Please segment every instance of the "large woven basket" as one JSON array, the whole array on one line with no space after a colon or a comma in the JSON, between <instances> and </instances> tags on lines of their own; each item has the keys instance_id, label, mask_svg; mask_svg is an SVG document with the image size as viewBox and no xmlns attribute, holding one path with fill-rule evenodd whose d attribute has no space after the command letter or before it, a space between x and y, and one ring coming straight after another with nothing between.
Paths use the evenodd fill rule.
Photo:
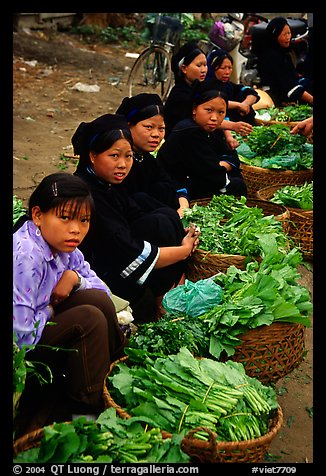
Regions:
<instances>
[{"instance_id":1,"label":"large woven basket","mask_svg":"<svg viewBox=\"0 0 326 476\"><path fill-rule=\"evenodd\" d=\"M297 323L281 323L275 322L270 325L266 325L258 327L238 336L242 343L235 348L235 353L230 359L243 364L247 375L256 378L266 385L276 382L287 375L300 365L303 359L305 347L305 327Z\"/></svg>"},{"instance_id":2,"label":"large woven basket","mask_svg":"<svg viewBox=\"0 0 326 476\"><path fill-rule=\"evenodd\" d=\"M216 442L216 434L209 429L203 428L208 434L208 441L199 440L193 435L202 428L198 427L188 433L181 443L181 447L183 451L196 459L198 459L202 462L258 462L262 460L267 452L272 439L275 437L282 425L283 419L283 414L280 406L270 420L269 430L267 434L255 439L238 442ZM111 396L107 388L106 382L108 377L117 363L126 361L129 356L125 356L114 362L110 366L109 371L104 381L103 392L105 407L114 407L118 415L122 418L132 418L122 407L117 404ZM161 429L162 438L170 438L172 434Z\"/></svg>"},{"instance_id":3,"label":"large woven basket","mask_svg":"<svg viewBox=\"0 0 326 476\"><path fill-rule=\"evenodd\" d=\"M215 254L198 248L190 257L187 262L186 271L186 277L193 282L210 277L220 272L225 273L228 268L233 265L240 269L245 270L248 261L248 257L242 255L222 254ZM246 204L251 207L258 207L262 209L264 216L274 215L277 220L282 222L283 229L286 234L288 231L290 215L286 207L263 200L252 198L248 198ZM192 206L196 203L201 206L207 205L211 199L209 198L200 199L192 201L190 205ZM262 258L257 257L256 259L259 263Z\"/></svg>"},{"instance_id":4,"label":"large woven basket","mask_svg":"<svg viewBox=\"0 0 326 476\"><path fill-rule=\"evenodd\" d=\"M245 164L241 161L241 169L244 180L247 186L248 197L253 198L257 197L257 192L262 188L272 185L284 184L291 185L302 185L306 182L311 182L313 179L313 169L305 169L297 171L290 170L270 169Z\"/></svg>"},{"instance_id":5,"label":"large woven basket","mask_svg":"<svg viewBox=\"0 0 326 476\"><path fill-rule=\"evenodd\" d=\"M289 207L287 206L290 216L288 223L288 233L292 238L294 242L300 249L305 259L313 259L313 210L303 210L299 208ZM269 201L271 200L278 189L283 187L288 184L278 184L265 187L257 191L257 197L262 200Z\"/></svg>"},{"instance_id":6,"label":"large woven basket","mask_svg":"<svg viewBox=\"0 0 326 476\"><path fill-rule=\"evenodd\" d=\"M14 441L13 448L13 456L15 457L20 453L29 449L34 448L40 446L44 433L44 429L40 428L30 432L20 437L16 440Z\"/></svg>"}]
</instances>

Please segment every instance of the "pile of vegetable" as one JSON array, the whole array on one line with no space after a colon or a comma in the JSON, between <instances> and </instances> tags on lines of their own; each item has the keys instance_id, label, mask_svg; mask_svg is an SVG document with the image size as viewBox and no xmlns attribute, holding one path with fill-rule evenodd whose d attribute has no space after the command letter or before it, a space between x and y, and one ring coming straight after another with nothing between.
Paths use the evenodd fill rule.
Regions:
<instances>
[{"instance_id":1,"label":"pile of vegetable","mask_svg":"<svg viewBox=\"0 0 326 476\"><path fill-rule=\"evenodd\" d=\"M240 160L247 165L256 166L266 168L297 170L307 169L313 167L313 145L308 143L306 137L299 134L290 134L290 128L282 124L273 124L268 126L254 126L252 132L245 137L236 134L239 144L237 148Z\"/></svg>"},{"instance_id":2,"label":"pile of vegetable","mask_svg":"<svg viewBox=\"0 0 326 476\"><path fill-rule=\"evenodd\" d=\"M143 423L147 418L133 418L126 420L122 419L116 415L116 410L111 407L101 413L96 421L89 421L84 416L70 422L57 423L44 427L44 434L40 446L22 452L14 458L14 463L102 463L185 463L189 462L190 457L182 451L180 446L184 433L178 435L174 434L171 438L163 439L160 428L144 429Z\"/></svg>"},{"instance_id":3,"label":"pile of vegetable","mask_svg":"<svg viewBox=\"0 0 326 476\"><path fill-rule=\"evenodd\" d=\"M221 273L212 278L222 289L222 302L196 318L184 314L168 312L160 321L139 325L137 333L131 336L129 343L130 347L165 355L177 352L184 345L196 356L209 356L218 359L225 356L233 356L236 346L242 344L239 335L257 327L271 324L275 322L299 323L309 327L311 322L312 305L308 289L299 283L300 275L297 270L297 265L302 262L302 255L297 248L293 248L289 253L283 253L278 250L275 238L269 235L262 235L257 238L263 251L263 258L258 268L256 262L247 263L246 270L241 270L231 265L225 274ZM176 289L183 287L179 285Z\"/></svg>"},{"instance_id":4,"label":"pile of vegetable","mask_svg":"<svg viewBox=\"0 0 326 476\"><path fill-rule=\"evenodd\" d=\"M20 199L15 195L13 195L13 225L15 225L15 224L21 216L25 214L26 212L25 208L24 208L22 200Z\"/></svg>"},{"instance_id":5,"label":"pile of vegetable","mask_svg":"<svg viewBox=\"0 0 326 476\"><path fill-rule=\"evenodd\" d=\"M296 122L301 121L310 117L313 113L313 109L310 105L306 104L299 105L290 105L280 108L274 106L256 111L256 118L268 121L272 120L282 122Z\"/></svg>"},{"instance_id":6,"label":"pile of vegetable","mask_svg":"<svg viewBox=\"0 0 326 476\"><path fill-rule=\"evenodd\" d=\"M262 233L274 236L280 249L287 250L291 244L288 237L284 232L282 226L282 222L278 220L272 215L264 216L262 208L256 207L249 207L246 203L246 198L242 197L238 199L231 195L221 195L219 196L214 196L210 202L206 205L195 204L190 208L184 210L183 223L185 227L193 223L201 229L199 248L202 250L217 254L229 254L245 256L249 258L257 257L261 256L261 248L257 236Z\"/></svg>"},{"instance_id":7,"label":"pile of vegetable","mask_svg":"<svg viewBox=\"0 0 326 476\"><path fill-rule=\"evenodd\" d=\"M107 380L107 387L114 400L132 416L148 416L152 421L152 425L171 433L178 433L184 429L189 430L202 425L216 432L218 441L240 441L259 437L267 433L271 414L278 406L275 390L270 387L265 386L256 379L247 376L242 364L230 361L223 363L208 359L196 359L184 346L178 353L165 357L160 357L138 350L126 349L129 356L129 362L118 362ZM201 434L202 439L207 439L207 432Z\"/></svg>"},{"instance_id":8,"label":"pile of vegetable","mask_svg":"<svg viewBox=\"0 0 326 476\"><path fill-rule=\"evenodd\" d=\"M295 208L299 208L305 210L313 210L313 182L307 183L307 182L302 185L286 185L278 189L270 200L272 202L286 206Z\"/></svg>"}]
</instances>

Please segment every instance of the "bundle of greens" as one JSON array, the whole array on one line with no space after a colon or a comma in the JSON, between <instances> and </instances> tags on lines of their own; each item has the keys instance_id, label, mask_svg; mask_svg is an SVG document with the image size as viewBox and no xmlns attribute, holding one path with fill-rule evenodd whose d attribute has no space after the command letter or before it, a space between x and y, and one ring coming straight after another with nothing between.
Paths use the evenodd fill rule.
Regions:
<instances>
[{"instance_id":1,"label":"bundle of greens","mask_svg":"<svg viewBox=\"0 0 326 476\"><path fill-rule=\"evenodd\" d=\"M133 418L126 420L117 417L115 409L111 407L101 413L96 421L89 421L84 416L70 422L56 423L52 426L45 426L44 434L39 447L30 449L18 454L14 461L16 463L92 463L99 462L106 463L110 462L121 463L189 463L190 457L182 451L180 446L184 433L178 435L174 434L171 438L163 439L160 429L155 427L145 431L142 423L146 422L146 418Z\"/></svg>"},{"instance_id":2,"label":"bundle of greens","mask_svg":"<svg viewBox=\"0 0 326 476\"><path fill-rule=\"evenodd\" d=\"M278 406L275 390L264 385L256 379L247 376L242 364L230 361L223 363L208 359L197 359L184 347L178 353L167 357L158 357L140 350L126 349L130 361L118 363L107 380L107 387L114 400L127 410L130 415L142 417L146 415L153 425L172 433L178 433L184 429L188 430L201 426L207 427L217 433L219 441L240 441L259 437L267 433L270 416ZM201 435L203 439L207 439L207 433Z\"/></svg>"},{"instance_id":3,"label":"bundle of greens","mask_svg":"<svg viewBox=\"0 0 326 476\"><path fill-rule=\"evenodd\" d=\"M149 352L164 355L168 355L176 353L183 347L187 347L194 355L203 356L208 356L209 339L207 335L208 324L196 317L182 317L167 313L161 317L159 321L141 324L138 325L138 329L136 333L131 335L129 341L129 347L138 349L142 349Z\"/></svg>"},{"instance_id":4,"label":"bundle of greens","mask_svg":"<svg viewBox=\"0 0 326 476\"><path fill-rule=\"evenodd\" d=\"M25 214L26 212L25 208L23 207L23 203L21 199L20 199L15 195L13 195L13 225L15 225L15 224L21 216Z\"/></svg>"},{"instance_id":5,"label":"bundle of greens","mask_svg":"<svg viewBox=\"0 0 326 476\"><path fill-rule=\"evenodd\" d=\"M290 134L290 128L282 124L274 124L267 126L254 126L252 132L245 137L236 134L239 144L237 151L242 162L246 164L266 168L301 170L313 167L313 145L308 143L306 138L299 134Z\"/></svg>"},{"instance_id":6,"label":"bundle of greens","mask_svg":"<svg viewBox=\"0 0 326 476\"><path fill-rule=\"evenodd\" d=\"M307 182L302 185L286 185L278 189L270 200L275 203L284 205L290 207L299 208L305 210L313 210L313 182L307 183Z\"/></svg>"},{"instance_id":7,"label":"bundle of greens","mask_svg":"<svg viewBox=\"0 0 326 476\"><path fill-rule=\"evenodd\" d=\"M291 244L290 240L283 230L281 221L277 220L273 215L264 216L261 208L247 206L245 197L238 199L230 195L222 195L218 196L214 196L210 202L205 206L194 204L194 206L184 211L183 223L185 227L193 223L201 229L199 249L217 254L229 254L245 256L251 259L255 257L260 257L262 252L257 236L262 233L274 236L279 248L284 250L288 250Z\"/></svg>"},{"instance_id":8,"label":"bundle of greens","mask_svg":"<svg viewBox=\"0 0 326 476\"><path fill-rule=\"evenodd\" d=\"M289 105L282 108L279 108L275 106L268 108L261 109L256 112L256 118L260 119L268 116L268 120L283 122L294 122L301 121L311 116L313 112L313 110L311 106L307 104L303 104L299 105Z\"/></svg>"}]
</instances>

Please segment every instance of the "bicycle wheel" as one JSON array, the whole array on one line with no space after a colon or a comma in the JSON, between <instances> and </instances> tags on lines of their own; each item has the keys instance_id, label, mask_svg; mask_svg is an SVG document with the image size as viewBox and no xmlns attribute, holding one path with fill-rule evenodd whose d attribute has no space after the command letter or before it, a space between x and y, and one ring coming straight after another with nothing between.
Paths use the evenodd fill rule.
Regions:
<instances>
[{"instance_id":1,"label":"bicycle wheel","mask_svg":"<svg viewBox=\"0 0 326 476\"><path fill-rule=\"evenodd\" d=\"M163 102L170 91L172 84L172 75L170 54L162 47L158 46L150 46L142 52L135 62L130 72L127 84L129 92L129 97L142 93L154 93L159 94Z\"/></svg>"}]
</instances>

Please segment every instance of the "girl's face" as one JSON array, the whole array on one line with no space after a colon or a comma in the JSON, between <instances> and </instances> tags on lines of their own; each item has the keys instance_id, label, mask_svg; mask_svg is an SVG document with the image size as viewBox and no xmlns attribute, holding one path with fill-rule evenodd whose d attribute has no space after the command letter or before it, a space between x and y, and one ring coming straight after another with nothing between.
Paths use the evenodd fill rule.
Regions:
<instances>
[{"instance_id":1,"label":"girl's face","mask_svg":"<svg viewBox=\"0 0 326 476\"><path fill-rule=\"evenodd\" d=\"M207 133L214 131L221 123L225 117L226 113L226 104L224 100L220 97L216 97L208 101L193 108L193 118L198 125L204 129Z\"/></svg>"},{"instance_id":2,"label":"girl's face","mask_svg":"<svg viewBox=\"0 0 326 476\"><path fill-rule=\"evenodd\" d=\"M197 79L200 81L204 81L208 70L206 57L205 54L201 53L188 65L182 65L180 70L184 73L186 81L191 84Z\"/></svg>"},{"instance_id":3,"label":"girl's face","mask_svg":"<svg viewBox=\"0 0 326 476\"><path fill-rule=\"evenodd\" d=\"M215 77L219 80L225 83L230 80L230 77L232 73L232 69L233 69L232 63L229 58L225 58L221 64L218 68L214 70Z\"/></svg>"},{"instance_id":4,"label":"girl's face","mask_svg":"<svg viewBox=\"0 0 326 476\"><path fill-rule=\"evenodd\" d=\"M132 135L134 146L135 151L140 152L152 152L156 149L163 139L165 134L165 125L163 117L160 115L156 115L147 119L140 121L134 125L130 125L130 130Z\"/></svg>"},{"instance_id":5,"label":"girl's face","mask_svg":"<svg viewBox=\"0 0 326 476\"><path fill-rule=\"evenodd\" d=\"M133 163L133 152L130 144L126 139L122 138L114 143L109 149L101 153L90 152L90 159L93 165L94 171L98 177L111 184L119 184L125 179L129 172Z\"/></svg>"},{"instance_id":6,"label":"girl's face","mask_svg":"<svg viewBox=\"0 0 326 476\"><path fill-rule=\"evenodd\" d=\"M280 46L284 48L288 48L290 44L291 38L291 31L289 26L287 25L285 25L279 36L278 35L277 40Z\"/></svg>"},{"instance_id":7,"label":"girl's face","mask_svg":"<svg viewBox=\"0 0 326 476\"><path fill-rule=\"evenodd\" d=\"M73 216L74 202L70 201L65 205L63 209L51 209L46 212L42 212L38 206L32 207L32 219L36 226L38 226L44 239L49 245L53 253L62 252L70 253L76 249L76 247L80 245L89 230L91 214L89 208L85 205L82 206L77 216Z\"/></svg>"}]
</instances>

